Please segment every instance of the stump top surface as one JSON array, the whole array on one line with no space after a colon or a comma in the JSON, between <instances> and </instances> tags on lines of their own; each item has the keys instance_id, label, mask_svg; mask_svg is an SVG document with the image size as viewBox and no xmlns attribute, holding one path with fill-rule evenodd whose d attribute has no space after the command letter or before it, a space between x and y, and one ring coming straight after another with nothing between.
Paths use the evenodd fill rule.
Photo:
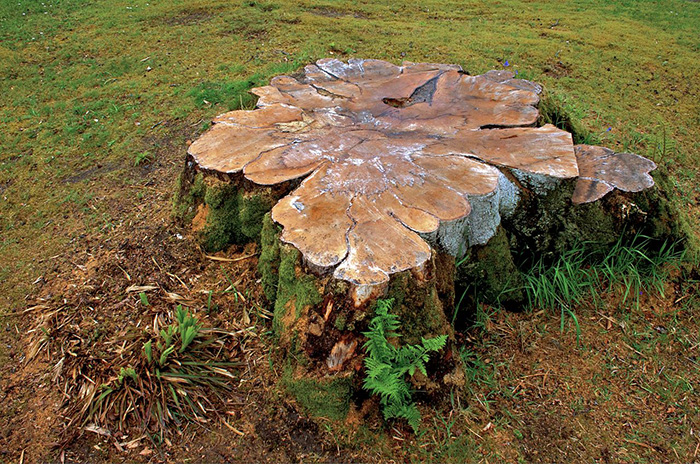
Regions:
<instances>
[{"instance_id":1,"label":"stump top surface","mask_svg":"<svg viewBox=\"0 0 700 464\"><path fill-rule=\"evenodd\" d=\"M282 240L296 246L313 266L334 270L334 276L363 286L387 282L390 274L421 266L430 256L431 248L419 234L434 234L442 223L464 219L471 213L470 198L497 195L504 174L520 174L565 180L579 176L579 165L570 134L550 125L537 127L540 85L515 78L511 72L495 71L472 77L454 65L404 62L401 66L378 60L351 60L347 63L328 58L306 67L300 77L279 76L272 79L269 85L251 90L258 98L257 109L233 111L217 116L211 129L189 147L189 154L200 169L232 175L239 174L253 182L267 186L305 177L299 186L272 209L272 218L283 226ZM612 181L601 186L580 189L576 202L593 201Z\"/></svg>"}]
</instances>

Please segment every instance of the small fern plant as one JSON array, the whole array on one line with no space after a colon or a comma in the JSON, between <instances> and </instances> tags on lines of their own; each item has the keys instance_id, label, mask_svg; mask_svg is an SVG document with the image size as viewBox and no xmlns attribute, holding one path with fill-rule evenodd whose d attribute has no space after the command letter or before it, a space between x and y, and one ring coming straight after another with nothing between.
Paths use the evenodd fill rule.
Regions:
<instances>
[{"instance_id":1,"label":"small fern plant","mask_svg":"<svg viewBox=\"0 0 700 464\"><path fill-rule=\"evenodd\" d=\"M447 342L447 334L428 339L423 338L420 344L403 346L397 349L387 339L401 337L396 331L400 328L399 316L389 313L393 304L392 300L378 300L374 316L369 325L369 330L363 333L368 339L364 345L367 355L364 361L366 376L363 387L368 391L379 396L384 418L404 418L417 433L420 422L420 414L412 399L410 387L406 376L413 376L416 370L427 376L425 364L429 359L430 353L442 349Z\"/></svg>"}]
</instances>

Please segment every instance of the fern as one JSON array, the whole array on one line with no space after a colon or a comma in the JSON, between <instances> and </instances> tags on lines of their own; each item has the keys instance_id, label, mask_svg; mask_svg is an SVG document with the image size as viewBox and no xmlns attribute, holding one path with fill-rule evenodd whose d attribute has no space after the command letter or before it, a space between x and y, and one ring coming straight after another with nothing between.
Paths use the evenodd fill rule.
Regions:
<instances>
[{"instance_id":1,"label":"fern","mask_svg":"<svg viewBox=\"0 0 700 464\"><path fill-rule=\"evenodd\" d=\"M422 338L421 344L403 346L397 349L387 339L401 337L397 332L400 327L399 317L389 312L392 308L393 300L378 300L375 311L376 315L369 324L369 331L362 333L368 338L363 347L367 353L364 363L366 371L366 377L363 385L365 389L380 397L380 402L385 419L396 418L404 418L416 432L420 423L420 413L413 402L407 376L413 376L416 370L427 376L425 363L429 360L430 353L441 349L446 345L447 336L444 335L429 339Z\"/></svg>"}]
</instances>

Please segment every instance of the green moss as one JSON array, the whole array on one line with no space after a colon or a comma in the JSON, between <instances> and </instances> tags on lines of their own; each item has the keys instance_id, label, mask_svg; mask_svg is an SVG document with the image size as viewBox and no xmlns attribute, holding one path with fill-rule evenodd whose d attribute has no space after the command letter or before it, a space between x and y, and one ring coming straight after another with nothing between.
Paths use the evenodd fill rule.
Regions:
<instances>
[{"instance_id":1,"label":"green moss","mask_svg":"<svg viewBox=\"0 0 700 464\"><path fill-rule=\"evenodd\" d=\"M611 214L605 212L603 205L599 202L572 206L570 210L560 218L562 226L560 233L555 238L554 245L554 249L558 255L573 248L577 244L586 241L593 241L598 243L611 244L615 242L619 236L619 231L614 218Z\"/></svg>"},{"instance_id":2,"label":"green moss","mask_svg":"<svg viewBox=\"0 0 700 464\"><path fill-rule=\"evenodd\" d=\"M308 306L313 306L321 303L322 297L317 290L314 277L307 275L297 275L297 267L300 263L300 252L291 246L281 246L279 251L280 255L280 261L278 273L278 281L273 320L273 327L277 333L286 327L282 320L289 309L287 306L292 301L296 319L301 315L303 309Z\"/></svg>"},{"instance_id":3,"label":"green moss","mask_svg":"<svg viewBox=\"0 0 700 464\"><path fill-rule=\"evenodd\" d=\"M402 273L394 274L391 279L387 295L387 299L394 299L394 308L399 308L404 306L407 296L408 275L407 271Z\"/></svg>"},{"instance_id":4,"label":"green moss","mask_svg":"<svg viewBox=\"0 0 700 464\"><path fill-rule=\"evenodd\" d=\"M278 283L278 275L280 260L280 243L279 238L280 228L272 222L270 213L266 213L263 218L260 236L260 240L261 250L258 263L258 271L261 276L261 284L266 297L271 302L275 302L276 298Z\"/></svg>"},{"instance_id":5,"label":"green moss","mask_svg":"<svg viewBox=\"0 0 700 464\"><path fill-rule=\"evenodd\" d=\"M352 390L352 376L343 377L316 379L303 378L295 380L291 366L285 369L281 382L286 391L295 398L308 414L319 417L323 417L335 420L343 420L347 416Z\"/></svg>"},{"instance_id":6,"label":"green moss","mask_svg":"<svg viewBox=\"0 0 700 464\"><path fill-rule=\"evenodd\" d=\"M243 196L240 200L240 209L239 213L240 229L242 236L250 240L257 240L260 236L263 225L263 218L268 213L275 204L269 196L259 195L253 195L248 197Z\"/></svg>"},{"instance_id":7,"label":"green moss","mask_svg":"<svg viewBox=\"0 0 700 464\"><path fill-rule=\"evenodd\" d=\"M345 315L340 315L335 319L334 324L334 326L337 330L342 331L346 329L347 323L347 319Z\"/></svg>"},{"instance_id":8,"label":"green moss","mask_svg":"<svg viewBox=\"0 0 700 464\"><path fill-rule=\"evenodd\" d=\"M526 300L522 289L523 281L522 277L516 266L511 253L510 243L504 229L500 226L497 233L485 246L475 247L469 250L469 254L458 269L458 284L469 296L474 295L475 299L480 301L514 307L520 306Z\"/></svg>"},{"instance_id":9,"label":"green moss","mask_svg":"<svg viewBox=\"0 0 700 464\"><path fill-rule=\"evenodd\" d=\"M605 244L613 244L619 236L618 225L611 214L606 213L602 201L580 205L572 205L571 200L575 182L563 184L544 195L531 198L526 206L518 209L514 216L504 222L504 227L516 237L518 250L527 252L531 256L547 255L552 257L557 256L583 241L593 241Z\"/></svg>"},{"instance_id":10,"label":"green moss","mask_svg":"<svg viewBox=\"0 0 700 464\"><path fill-rule=\"evenodd\" d=\"M661 165L652 173L657 187L645 190L635 195L635 202L640 209L646 213L645 227L642 233L653 238L670 238L674 240L686 240L695 235L691 227L687 227L687 215L680 210L678 203L668 197L665 192L674 192L673 182L665 165Z\"/></svg>"},{"instance_id":11,"label":"green moss","mask_svg":"<svg viewBox=\"0 0 700 464\"><path fill-rule=\"evenodd\" d=\"M207 218L207 223L202 233L202 240L204 247L207 251L218 251L224 249L230 244L235 242L240 235L240 223L238 219L239 205L239 201L240 197L234 185L223 185L208 188L205 195L205 202L209 208L209 212Z\"/></svg>"},{"instance_id":12,"label":"green moss","mask_svg":"<svg viewBox=\"0 0 700 464\"><path fill-rule=\"evenodd\" d=\"M173 198L173 209L172 213L174 218L184 223L190 223L195 215L197 210L197 206L203 202L205 194L206 188L203 174L199 173L194 176L188 173L183 171L176 180L175 191Z\"/></svg>"},{"instance_id":13,"label":"green moss","mask_svg":"<svg viewBox=\"0 0 700 464\"><path fill-rule=\"evenodd\" d=\"M206 225L202 233L202 239L205 249L209 251L217 251L225 248L231 244L244 244L259 239L263 223L263 217L273 207L273 199L269 196L260 194L248 195L242 194L234 184L227 184L208 188L205 195L204 200L209 208Z\"/></svg>"},{"instance_id":14,"label":"green moss","mask_svg":"<svg viewBox=\"0 0 700 464\"><path fill-rule=\"evenodd\" d=\"M408 344L420 343L422 337L428 337L445 334L447 322L437 291L434 286L426 286L418 284L409 272L403 272L393 276L389 286L387 299L394 299L393 311L402 320L402 340Z\"/></svg>"},{"instance_id":15,"label":"green moss","mask_svg":"<svg viewBox=\"0 0 700 464\"><path fill-rule=\"evenodd\" d=\"M684 223L684 216L673 202L663 193L668 187L668 178L662 168L659 173L655 175L658 187L634 194L622 194L618 192L610 194L600 201L579 205L572 204L570 200L574 184L563 185L544 196L531 199L530 204L517 212L515 216L504 223L507 229L517 237L519 249L527 248L530 258L544 255L553 259L584 242L594 242L604 245L613 245L623 235L630 237L638 233L660 240L685 241L692 235L691 228Z\"/></svg>"}]
</instances>

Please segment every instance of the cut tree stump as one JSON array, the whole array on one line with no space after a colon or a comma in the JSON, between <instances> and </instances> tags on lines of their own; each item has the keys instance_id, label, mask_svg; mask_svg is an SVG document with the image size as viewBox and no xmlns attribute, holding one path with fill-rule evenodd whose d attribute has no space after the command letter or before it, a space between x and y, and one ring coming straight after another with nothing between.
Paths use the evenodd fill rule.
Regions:
<instances>
[{"instance_id":1,"label":"cut tree stump","mask_svg":"<svg viewBox=\"0 0 700 464\"><path fill-rule=\"evenodd\" d=\"M472 77L455 65L404 62L401 67L384 61L324 59L306 67L300 77L276 76L269 85L251 90L259 97L256 110L231 111L216 117L212 128L191 144L176 196L176 214L194 227L208 250L219 250L230 244L259 240L261 248L259 268L265 293L274 307L274 327L285 362L284 384L312 412L339 419L348 411L350 394L359 387L363 338L376 298L393 298L403 329L402 343L416 343L423 337L448 334L451 340L427 378L413 380L428 395L464 385L464 377L455 351L452 323L456 279L479 281L483 296L494 298L509 279L519 278L512 252L554 255L583 240L614 242L624 228L631 231L646 227L658 203L653 196L638 197L631 195L655 185L649 172L657 166L641 156L573 143L571 134L550 124L538 125L541 86L500 70ZM513 306L523 303L516 291L509 297ZM456 270L456 259L467 264Z\"/></svg>"}]
</instances>

